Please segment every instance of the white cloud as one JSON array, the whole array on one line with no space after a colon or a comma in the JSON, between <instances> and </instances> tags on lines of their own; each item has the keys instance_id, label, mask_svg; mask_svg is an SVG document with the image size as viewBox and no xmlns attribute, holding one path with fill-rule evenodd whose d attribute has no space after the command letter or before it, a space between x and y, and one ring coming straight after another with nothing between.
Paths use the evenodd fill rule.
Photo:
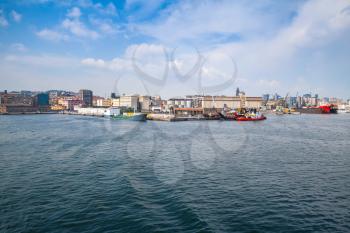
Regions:
<instances>
[{"instance_id":1,"label":"white cloud","mask_svg":"<svg viewBox=\"0 0 350 233\"><path fill-rule=\"evenodd\" d=\"M44 39L52 41L57 41L55 42L62 41L67 41L69 40L69 36L68 36L63 33L58 32L53 30L48 29L44 29L36 33L36 35L43 39Z\"/></svg>"},{"instance_id":2,"label":"white cloud","mask_svg":"<svg viewBox=\"0 0 350 233\"><path fill-rule=\"evenodd\" d=\"M56 67L60 68L65 67L67 68L79 64L78 60L74 58L65 57L50 55L17 55L11 54L4 57L4 61L14 64L20 64L33 66L44 67Z\"/></svg>"},{"instance_id":3,"label":"white cloud","mask_svg":"<svg viewBox=\"0 0 350 233\"><path fill-rule=\"evenodd\" d=\"M80 20L76 19L70 20L72 19L65 19L62 23L62 27L68 30L74 35L81 37L89 38L92 39L96 39L100 37L99 33L98 33L95 31L88 29Z\"/></svg>"},{"instance_id":4,"label":"white cloud","mask_svg":"<svg viewBox=\"0 0 350 233\"><path fill-rule=\"evenodd\" d=\"M169 56L172 50L171 48L167 48L159 44L148 44L144 43L140 44L130 45L125 51L123 55L108 61L100 59L88 58L82 60L81 63L92 68L97 68L101 70L107 70L122 74L139 81L145 86L150 93L155 93L166 92L171 89L175 90L171 93L165 93L167 96L174 95L176 91L187 91L191 90L192 93L198 93L199 70L202 68L201 88L206 88L206 93L209 94L209 87L220 85L223 91L231 87L229 83L235 82L235 66L232 62L232 58L221 53L200 54L207 58L203 67L197 64L199 57L196 51L177 51L174 60L178 74L170 68L173 67ZM172 85L176 85L179 89L173 88ZM163 80L165 77L167 81Z\"/></svg>"},{"instance_id":5,"label":"white cloud","mask_svg":"<svg viewBox=\"0 0 350 233\"><path fill-rule=\"evenodd\" d=\"M90 18L90 21L92 25L96 26L98 30L105 34L114 34L118 32L118 28L117 25L113 24L112 20L105 19L105 20L102 19Z\"/></svg>"},{"instance_id":6,"label":"white cloud","mask_svg":"<svg viewBox=\"0 0 350 233\"><path fill-rule=\"evenodd\" d=\"M104 9L102 7L102 13L104 13L108 15L117 15L117 10L115 6L111 1Z\"/></svg>"},{"instance_id":7,"label":"white cloud","mask_svg":"<svg viewBox=\"0 0 350 233\"><path fill-rule=\"evenodd\" d=\"M150 0L146 1L140 0L127 0L125 4L125 10L130 11L136 11L136 13L134 13L129 16L129 20L133 21L134 20L139 20L148 16L152 14L160 8L160 7L164 2L164 0Z\"/></svg>"},{"instance_id":8,"label":"white cloud","mask_svg":"<svg viewBox=\"0 0 350 233\"><path fill-rule=\"evenodd\" d=\"M102 4L98 2L99 3L94 3L93 1L89 0L79 0L71 3L71 5L77 5L83 8L91 8L97 10L99 13L109 15L113 15L111 16L117 15L117 9L113 2L110 2L105 6Z\"/></svg>"},{"instance_id":9,"label":"white cloud","mask_svg":"<svg viewBox=\"0 0 350 233\"><path fill-rule=\"evenodd\" d=\"M13 43L12 45L11 43L11 48L14 50L21 52L24 52L28 50L22 43Z\"/></svg>"},{"instance_id":10,"label":"white cloud","mask_svg":"<svg viewBox=\"0 0 350 233\"><path fill-rule=\"evenodd\" d=\"M220 81L232 73L230 63L226 59L226 65L214 56L220 53L232 57L237 61L238 69L238 82L248 94L260 94L265 91L278 89L282 92L293 87L294 77L304 77L309 82L303 86L309 87L325 80L327 75L324 71L343 70L339 75L343 80L328 72L329 80L334 79L333 83L338 83L340 89L350 84L345 80L348 75L349 69L346 63L350 46L346 41L350 41L350 2L346 0L331 1L327 0L291 1L260 1L252 4L248 1L241 0L233 1L226 0L218 1L184 1L170 4L155 16L154 12L159 10L162 0L146 1L130 0L125 3L125 11L132 13L128 16L130 33L135 34L140 33L155 38L154 44L130 45L125 51L124 55L111 60L105 60L93 58L79 59L79 64L85 66L99 69L86 69L94 72L117 71L125 72L132 77L141 76L133 69L131 59L137 47L136 62L145 72L157 77L161 76L164 69L163 65L166 61L162 44L172 47L181 46L185 44L197 46L205 56L211 56L215 61L203 67L203 77L211 80ZM90 21L86 22L79 18L81 14L80 10L69 16L57 27L58 31L45 29L37 33L41 37L53 40L63 40L73 36L96 39L106 34L114 34L120 30L110 16L117 13L114 5L104 5L87 0L82 0L69 7L78 6L85 12L85 7L89 7L94 18L89 17ZM185 51L183 59L176 57L174 61L182 74L191 69L191 65L195 60L196 50ZM315 60L314 53L320 53L324 59ZM231 40L227 37L237 35L239 40ZM143 19L152 14L151 20L136 20ZM286 4L293 6L288 9L284 9ZM279 8L275 5L284 6Z\"/></svg>"},{"instance_id":11,"label":"white cloud","mask_svg":"<svg viewBox=\"0 0 350 233\"><path fill-rule=\"evenodd\" d=\"M162 64L168 61L164 55L164 47L160 45L154 44L147 44L143 44L135 45L131 45L125 50L124 54L120 57L115 58L109 61L105 61L101 59L87 58L82 60L81 63L84 65L93 67L119 71L125 71L134 72L132 65L132 60L135 56L135 62L144 68L149 71L154 71L158 72L159 68L163 69Z\"/></svg>"},{"instance_id":12,"label":"white cloud","mask_svg":"<svg viewBox=\"0 0 350 233\"><path fill-rule=\"evenodd\" d=\"M273 89L287 92L289 88L293 85L295 76L309 76L309 82L308 89L315 83L322 82L327 83L336 76L334 71L331 79L328 75L333 72L327 72L327 70L331 70L336 67L343 72L347 70L342 61L341 56L345 56L346 51L349 51L350 47L346 45L340 48L350 36L350 16L349 12L350 6L350 1L342 0L332 2L325 0L313 0L307 2L299 8L296 15L289 24L283 26L267 37L257 35L243 41L224 43L216 45L216 49L210 51L219 51L230 55L236 59L238 65L239 75L244 77L250 80L250 85L244 86L249 90L260 92ZM314 63L315 58L313 54L321 53L329 59L320 60ZM346 80L339 80L342 77L347 77L338 71L338 82L346 83ZM329 82L324 85L330 85L335 82ZM323 72L315 72L315 70L323 70ZM338 54L332 51L339 51Z\"/></svg>"},{"instance_id":13,"label":"white cloud","mask_svg":"<svg viewBox=\"0 0 350 233\"><path fill-rule=\"evenodd\" d=\"M17 12L14 10L12 10L11 13L11 15L14 21L16 22L20 22L22 18L22 15Z\"/></svg>"},{"instance_id":14,"label":"white cloud","mask_svg":"<svg viewBox=\"0 0 350 233\"><path fill-rule=\"evenodd\" d=\"M106 61L102 59L87 58L82 60L81 59L81 64L87 67L89 67L103 69L111 71L118 71L129 72L129 75L132 70L131 69L131 62L128 60L124 58L115 58L109 61Z\"/></svg>"},{"instance_id":15,"label":"white cloud","mask_svg":"<svg viewBox=\"0 0 350 233\"><path fill-rule=\"evenodd\" d=\"M9 24L6 18L2 9L0 9L0 26L3 27L7 27Z\"/></svg>"},{"instance_id":16,"label":"white cloud","mask_svg":"<svg viewBox=\"0 0 350 233\"><path fill-rule=\"evenodd\" d=\"M258 7L260 3L250 4L249 2L224 0L219 2L215 1L185 1L180 4L175 4L165 9L161 13L159 18L150 22L134 25L138 30L150 36L166 42L177 42L186 39L193 39L198 41L205 36L204 40L208 40L207 36L216 39L220 36L226 37L235 36L249 36L252 34L263 36L267 30L266 24L274 28L276 24L274 19ZM139 4L140 1L135 1ZM130 2L135 2L134 0Z\"/></svg>"},{"instance_id":17,"label":"white cloud","mask_svg":"<svg viewBox=\"0 0 350 233\"><path fill-rule=\"evenodd\" d=\"M81 60L81 64L94 67L102 68L106 67L106 63L105 61L101 59L88 58Z\"/></svg>"},{"instance_id":18,"label":"white cloud","mask_svg":"<svg viewBox=\"0 0 350 233\"><path fill-rule=\"evenodd\" d=\"M45 39L55 41L66 41L70 38L67 34L68 32L73 35L78 37L92 39L96 39L100 37L100 34L97 32L88 28L80 19L80 17L82 14L79 8L78 7L74 7L68 11L66 16L67 16L62 22L60 26L60 28L62 32L56 31L58 30L45 29L37 33L38 36ZM112 29L108 27L107 23L106 25L101 25L102 29L103 29L110 32Z\"/></svg>"},{"instance_id":19,"label":"white cloud","mask_svg":"<svg viewBox=\"0 0 350 233\"><path fill-rule=\"evenodd\" d=\"M69 37L77 36L76 37L92 39L94 40L100 38L102 35L99 33L106 34L115 34L118 30L117 26L113 24L113 20L107 17L117 15L117 10L114 4L111 2L105 6L100 3L94 3L90 0L80 0L76 2L72 2L66 1L66 5L78 5L73 7L67 11L66 17L59 26L59 31L51 29L45 29L37 33L37 35L45 39L56 41L68 40L67 34L73 34ZM90 8L105 16L104 18L95 18L93 15L89 16L90 22L97 29L91 29L87 23L82 19L81 20L82 13L79 7L84 8ZM41 3L51 2L51 0L47 0Z\"/></svg>"},{"instance_id":20,"label":"white cloud","mask_svg":"<svg viewBox=\"0 0 350 233\"><path fill-rule=\"evenodd\" d=\"M321 45L330 41L338 36L338 34L347 29L348 31L350 28L350 2L346 0L340 0L332 2L325 0L310 0L301 9L298 15L290 26L280 32L275 42L284 43L290 46L298 47L303 46L308 46Z\"/></svg>"},{"instance_id":21,"label":"white cloud","mask_svg":"<svg viewBox=\"0 0 350 233\"><path fill-rule=\"evenodd\" d=\"M72 9L68 11L67 16L71 18L79 18L81 16L81 12L79 8L77 7L73 7Z\"/></svg>"}]
</instances>

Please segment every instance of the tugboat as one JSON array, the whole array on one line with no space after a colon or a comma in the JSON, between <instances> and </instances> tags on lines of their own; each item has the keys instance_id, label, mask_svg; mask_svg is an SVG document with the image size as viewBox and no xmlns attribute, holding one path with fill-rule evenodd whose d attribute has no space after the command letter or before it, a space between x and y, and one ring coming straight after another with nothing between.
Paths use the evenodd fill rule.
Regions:
<instances>
[{"instance_id":1,"label":"tugboat","mask_svg":"<svg viewBox=\"0 0 350 233\"><path fill-rule=\"evenodd\" d=\"M322 111L322 113L329 114L336 114L338 109L337 110L337 106L332 104L328 105L324 105L319 107Z\"/></svg>"},{"instance_id":2,"label":"tugboat","mask_svg":"<svg viewBox=\"0 0 350 233\"><path fill-rule=\"evenodd\" d=\"M239 115L234 119L237 121L259 121L268 119L263 115L264 114L258 115L246 114L248 115L240 116Z\"/></svg>"},{"instance_id":3,"label":"tugboat","mask_svg":"<svg viewBox=\"0 0 350 233\"><path fill-rule=\"evenodd\" d=\"M222 114L223 119L226 120L245 121L257 121L266 120L267 118L262 114L256 111L256 109L249 111L245 108L239 108L237 112L231 113L231 112L224 114Z\"/></svg>"},{"instance_id":4,"label":"tugboat","mask_svg":"<svg viewBox=\"0 0 350 233\"><path fill-rule=\"evenodd\" d=\"M240 109L240 113L236 113L235 116L235 120L238 121L259 121L268 119L266 117L255 109L249 111L246 109Z\"/></svg>"}]
</instances>

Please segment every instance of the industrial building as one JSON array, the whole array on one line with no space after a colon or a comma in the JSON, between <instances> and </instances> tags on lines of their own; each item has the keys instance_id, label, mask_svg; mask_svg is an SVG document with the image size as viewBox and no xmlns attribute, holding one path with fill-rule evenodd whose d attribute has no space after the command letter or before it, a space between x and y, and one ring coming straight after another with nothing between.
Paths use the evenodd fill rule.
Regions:
<instances>
[{"instance_id":1,"label":"industrial building","mask_svg":"<svg viewBox=\"0 0 350 233\"><path fill-rule=\"evenodd\" d=\"M202 95L200 103L205 113L206 112L214 110L218 111L222 111L222 109L237 109L242 107L245 108L258 109L261 107L262 103L262 97L257 97L235 96L203 96Z\"/></svg>"}]
</instances>

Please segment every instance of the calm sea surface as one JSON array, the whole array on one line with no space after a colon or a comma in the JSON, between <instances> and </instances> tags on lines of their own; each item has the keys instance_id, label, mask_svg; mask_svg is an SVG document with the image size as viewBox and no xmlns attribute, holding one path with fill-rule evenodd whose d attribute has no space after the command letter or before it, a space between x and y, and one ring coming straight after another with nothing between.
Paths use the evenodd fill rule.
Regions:
<instances>
[{"instance_id":1,"label":"calm sea surface","mask_svg":"<svg viewBox=\"0 0 350 233\"><path fill-rule=\"evenodd\" d=\"M269 116L266 122L236 122L214 121L190 122L145 122L117 121L104 118L58 115L0 116L0 232L155 232L350 232L350 114L330 115Z\"/></svg>"}]
</instances>

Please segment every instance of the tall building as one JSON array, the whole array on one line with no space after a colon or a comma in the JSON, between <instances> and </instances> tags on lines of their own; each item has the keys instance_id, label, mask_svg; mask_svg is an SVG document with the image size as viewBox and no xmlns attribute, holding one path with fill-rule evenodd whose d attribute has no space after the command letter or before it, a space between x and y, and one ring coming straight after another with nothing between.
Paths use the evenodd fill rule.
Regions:
<instances>
[{"instance_id":1,"label":"tall building","mask_svg":"<svg viewBox=\"0 0 350 233\"><path fill-rule=\"evenodd\" d=\"M240 90L237 86L236 92L236 96L239 96L240 92Z\"/></svg>"},{"instance_id":2,"label":"tall building","mask_svg":"<svg viewBox=\"0 0 350 233\"><path fill-rule=\"evenodd\" d=\"M80 98L83 102L84 107L91 107L93 103L93 92L91 90L87 90L83 89L79 91L79 94Z\"/></svg>"},{"instance_id":3,"label":"tall building","mask_svg":"<svg viewBox=\"0 0 350 233\"><path fill-rule=\"evenodd\" d=\"M35 104L40 107L49 106L49 95L46 93L40 93L36 95L35 100Z\"/></svg>"}]
</instances>

